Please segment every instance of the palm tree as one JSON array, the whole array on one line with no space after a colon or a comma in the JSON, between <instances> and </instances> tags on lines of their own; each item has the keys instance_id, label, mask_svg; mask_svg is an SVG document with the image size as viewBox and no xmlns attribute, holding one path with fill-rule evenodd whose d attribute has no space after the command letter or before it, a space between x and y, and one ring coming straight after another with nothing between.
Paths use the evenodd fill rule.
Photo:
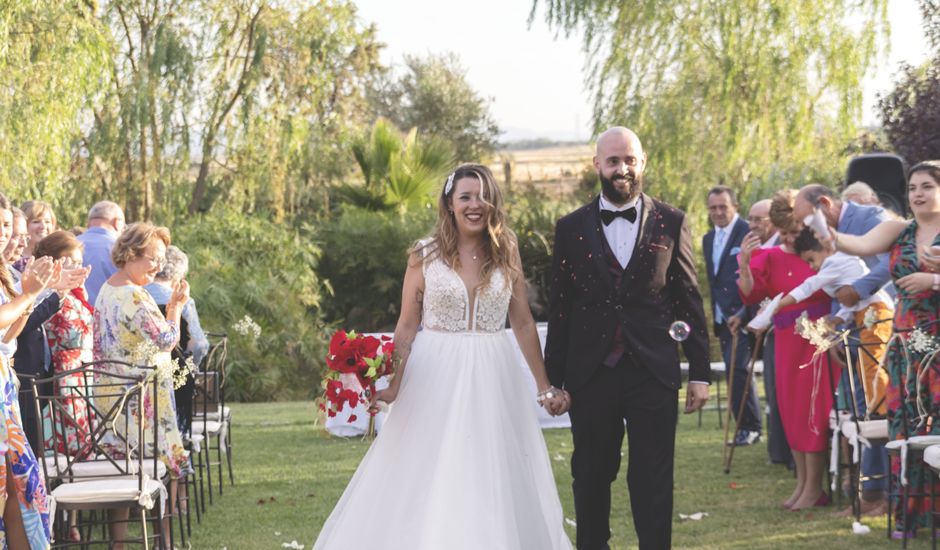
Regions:
<instances>
[{"instance_id":1,"label":"palm tree","mask_svg":"<svg viewBox=\"0 0 940 550\"><path fill-rule=\"evenodd\" d=\"M419 139L416 127L403 136L388 120L379 119L370 130L356 137L351 146L353 156L362 173L363 181L361 185L344 184L338 191L346 201L356 206L371 210L406 210L410 207L420 207L428 205L450 171L455 161L454 149L446 142L436 137L423 137Z\"/></svg>"}]
</instances>

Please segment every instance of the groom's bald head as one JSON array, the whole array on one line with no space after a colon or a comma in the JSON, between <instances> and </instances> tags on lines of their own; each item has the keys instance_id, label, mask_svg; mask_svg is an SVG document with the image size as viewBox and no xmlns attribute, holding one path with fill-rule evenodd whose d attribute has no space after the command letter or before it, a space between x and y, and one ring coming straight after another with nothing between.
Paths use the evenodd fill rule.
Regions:
<instances>
[{"instance_id":1,"label":"groom's bald head","mask_svg":"<svg viewBox=\"0 0 940 550\"><path fill-rule=\"evenodd\" d=\"M606 129L597 139L594 165L601 181L603 195L614 204L624 204L634 199L642 190L642 177L646 164L646 156L639 138L631 129L619 126Z\"/></svg>"}]
</instances>

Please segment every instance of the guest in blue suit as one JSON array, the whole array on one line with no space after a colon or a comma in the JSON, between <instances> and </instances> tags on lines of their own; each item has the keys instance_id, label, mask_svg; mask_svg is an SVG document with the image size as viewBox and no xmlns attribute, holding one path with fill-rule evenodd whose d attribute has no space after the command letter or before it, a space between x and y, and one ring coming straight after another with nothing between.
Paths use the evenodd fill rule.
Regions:
<instances>
[{"instance_id":1,"label":"guest in blue suit","mask_svg":"<svg viewBox=\"0 0 940 550\"><path fill-rule=\"evenodd\" d=\"M840 200L832 189L818 184L804 186L795 198L793 214L796 219L802 219L813 212L814 208L820 208L830 227L836 227L838 232L850 235L863 235L882 222L890 219L890 215L880 206L859 204ZM884 445L874 445L870 448L864 448L862 455L862 475L875 478L864 482L861 506L863 515L880 515L885 514L888 460ZM890 281L888 253L861 258L871 271L868 275L836 291L835 301L850 307L869 297L884 287L893 298L894 294ZM855 396L857 409L861 415L866 414L866 403L863 388L859 384ZM839 395L849 395L847 371L843 369L843 378L840 384ZM850 351L857 358L859 351L855 345ZM850 515L852 511L846 510L843 515ZM834 312L839 304L833 303Z\"/></svg>"},{"instance_id":2,"label":"guest in blue suit","mask_svg":"<svg viewBox=\"0 0 940 550\"><path fill-rule=\"evenodd\" d=\"M740 427L734 438L734 445L750 445L759 441L761 433L761 418L759 402L753 381L748 385L747 373L751 351L749 339L742 329L747 316L745 307L741 300L737 284L738 256L742 240L749 231L749 224L737 215L738 204L733 189L719 185L708 191L707 202L709 218L714 226L703 238L703 248L714 316L714 331L719 338L727 376L734 369L733 385L730 402L734 416L739 412L742 399L744 404ZM734 365L730 365L734 333L738 334Z\"/></svg>"}]
</instances>

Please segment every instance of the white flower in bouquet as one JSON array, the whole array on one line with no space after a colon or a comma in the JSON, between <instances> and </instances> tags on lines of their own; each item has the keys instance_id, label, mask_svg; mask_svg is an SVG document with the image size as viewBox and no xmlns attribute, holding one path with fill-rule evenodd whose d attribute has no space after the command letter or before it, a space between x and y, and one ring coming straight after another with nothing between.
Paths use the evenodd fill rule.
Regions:
<instances>
[{"instance_id":1,"label":"white flower in bouquet","mask_svg":"<svg viewBox=\"0 0 940 550\"><path fill-rule=\"evenodd\" d=\"M261 336L261 328L250 316L246 315L244 317L233 325L234 330L240 335L247 337L250 337L256 340Z\"/></svg>"},{"instance_id":2,"label":"white flower in bouquet","mask_svg":"<svg viewBox=\"0 0 940 550\"><path fill-rule=\"evenodd\" d=\"M917 326L910 334L908 341L908 345L910 349L917 353L928 354L937 350L937 343L935 339Z\"/></svg>"},{"instance_id":3,"label":"white flower in bouquet","mask_svg":"<svg viewBox=\"0 0 940 550\"><path fill-rule=\"evenodd\" d=\"M824 316L812 322L807 316L805 311L796 321L796 332L805 339L815 346L818 352L823 352L829 349L837 339L832 337L834 336Z\"/></svg>"},{"instance_id":4,"label":"white flower in bouquet","mask_svg":"<svg viewBox=\"0 0 940 550\"><path fill-rule=\"evenodd\" d=\"M129 361L137 366L154 368L154 372L148 378L157 378L173 380L174 390L184 386L191 373L196 372L196 365L191 357L187 357L179 368L169 352L162 352L152 341L146 340L139 343L132 351Z\"/></svg>"},{"instance_id":5,"label":"white flower in bouquet","mask_svg":"<svg viewBox=\"0 0 940 550\"><path fill-rule=\"evenodd\" d=\"M870 307L866 309L864 316L863 323L866 329L871 330L874 325L878 322L877 314L875 308Z\"/></svg>"}]
</instances>

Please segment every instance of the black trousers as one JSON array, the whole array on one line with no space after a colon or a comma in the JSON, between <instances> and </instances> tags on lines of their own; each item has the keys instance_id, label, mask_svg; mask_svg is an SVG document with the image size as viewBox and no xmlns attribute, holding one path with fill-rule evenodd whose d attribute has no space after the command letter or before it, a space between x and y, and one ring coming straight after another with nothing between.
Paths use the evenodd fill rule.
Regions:
<instances>
[{"instance_id":1,"label":"black trousers","mask_svg":"<svg viewBox=\"0 0 940 550\"><path fill-rule=\"evenodd\" d=\"M635 528L641 550L662 550L670 548L673 505L673 475L676 427L678 416L678 392L663 385L648 370L625 359L612 368L601 365L587 384L572 395L570 414L574 444L572 463L573 486L577 526L577 546L579 550L600 550L609 548L610 529L611 485L617 477L621 461L621 449L626 426L628 441L628 465L627 480Z\"/></svg>"}]
</instances>

